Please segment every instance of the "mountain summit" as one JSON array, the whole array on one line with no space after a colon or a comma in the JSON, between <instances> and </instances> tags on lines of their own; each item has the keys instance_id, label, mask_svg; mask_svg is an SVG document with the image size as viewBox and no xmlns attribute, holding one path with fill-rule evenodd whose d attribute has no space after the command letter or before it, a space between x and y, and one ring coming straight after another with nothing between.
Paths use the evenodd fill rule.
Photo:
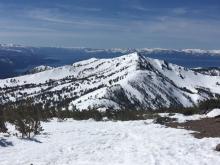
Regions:
<instances>
[{"instance_id":1,"label":"mountain summit","mask_svg":"<svg viewBox=\"0 0 220 165\"><path fill-rule=\"evenodd\" d=\"M173 64L161 60L153 59L142 56L138 53L132 53L130 54L121 56L116 58L106 59L98 59L94 58L74 63L74 64L55 68L37 73L18 77L0 80L0 100L1 104L13 101L23 100L30 97L34 98L35 102L39 102L52 106L71 109L74 107L81 110L90 108L105 109L122 109L126 108L139 109L156 109L162 107L182 106L186 107L196 104L201 100L212 98L216 97L220 95L220 76L212 76L201 74L195 71Z\"/></svg>"}]
</instances>

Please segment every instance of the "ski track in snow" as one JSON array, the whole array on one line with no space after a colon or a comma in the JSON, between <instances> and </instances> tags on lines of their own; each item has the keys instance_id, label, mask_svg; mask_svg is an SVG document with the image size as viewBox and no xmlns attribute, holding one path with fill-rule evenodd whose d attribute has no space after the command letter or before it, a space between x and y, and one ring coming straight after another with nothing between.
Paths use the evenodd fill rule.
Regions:
<instances>
[{"instance_id":1,"label":"ski track in snow","mask_svg":"<svg viewBox=\"0 0 220 165\"><path fill-rule=\"evenodd\" d=\"M71 120L60 122L54 120L47 123L43 123L44 132L35 138L42 143L19 139L15 137L6 138L8 142L12 142L14 146L0 147L0 165L30 165L31 163L34 165L193 165L220 165L220 154L214 150L215 146L219 143L220 138L211 138L195 139L190 133L190 131L180 129L166 128L164 126L153 124L150 120L144 121L113 122L111 121L106 122L84 121L77 121Z\"/></svg>"}]
</instances>

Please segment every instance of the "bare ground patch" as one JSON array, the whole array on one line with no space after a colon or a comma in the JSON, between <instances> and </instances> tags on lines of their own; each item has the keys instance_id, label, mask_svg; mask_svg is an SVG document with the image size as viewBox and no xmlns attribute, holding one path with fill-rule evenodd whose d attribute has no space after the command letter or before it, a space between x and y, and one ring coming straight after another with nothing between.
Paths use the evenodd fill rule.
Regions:
<instances>
[{"instance_id":1,"label":"bare ground patch","mask_svg":"<svg viewBox=\"0 0 220 165\"><path fill-rule=\"evenodd\" d=\"M169 127L176 128L182 128L184 129L196 131L195 133L191 133L197 138L212 137L220 137L220 118L203 118L205 119L195 120L188 121L184 123L172 122L164 124Z\"/></svg>"}]
</instances>

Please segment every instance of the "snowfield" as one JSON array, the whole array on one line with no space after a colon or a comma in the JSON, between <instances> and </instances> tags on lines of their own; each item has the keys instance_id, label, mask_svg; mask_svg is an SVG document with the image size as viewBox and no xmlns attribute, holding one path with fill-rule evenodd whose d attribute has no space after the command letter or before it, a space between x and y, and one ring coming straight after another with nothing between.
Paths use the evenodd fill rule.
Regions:
<instances>
[{"instance_id":1,"label":"snowfield","mask_svg":"<svg viewBox=\"0 0 220 165\"><path fill-rule=\"evenodd\" d=\"M9 143L13 144L5 147L0 146L0 165L30 165L31 163L34 165L123 165L195 165L220 165L220 154L214 150L216 145L220 142L220 138L211 138L195 139L188 131L181 129L167 128L163 126L152 123L152 120L140 121L116 122L109 121L105 122L96 122L91 120L85 121L77 121L71 120L60 122L54 120L43 124L44 131L42 134L35 137L36 141L23 140L13 137L4 137L0 134L1 144L3 137Z\"/></svg>"},{"instance_id":2,"label":"snowfield","mask_svg":"<svg viewBox=\"0 0 220 165\"><path fill-rule=\"evenodd\" d=\"M220 109L216 108L217 109L214 109L207 114L207 117L215 117L220 116Z\"/></svg>"}]
</instances>

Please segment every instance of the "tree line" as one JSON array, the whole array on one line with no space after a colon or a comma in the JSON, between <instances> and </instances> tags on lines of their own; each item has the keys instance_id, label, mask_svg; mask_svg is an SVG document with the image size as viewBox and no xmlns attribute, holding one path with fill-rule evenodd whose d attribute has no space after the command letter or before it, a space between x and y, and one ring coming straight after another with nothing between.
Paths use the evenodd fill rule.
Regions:
<instances>
[{"instance_id":1,"label":"tree line","mask_svg":"<svg viewBox=\"0 0 220 165\"><path fill-rule=\"evenodd\" d=\"M118 110L108 109L102 113L96 109L90 108L88 110L84 110L80 111L75 108L69 111L67 106L63 107L52 107L48 105L44 105L41 103L34 103L34 101L30 99L26 99L28 100L11 103L0 105L0 131L5 133L8 131L6 123L9 123L15 126L15 128L20 134L21 138L30 138L35 135L39 134L43 129L40 122L44 121L47 122L54 118L58 118L59 121L62 121L68 118L71 118L75 120L82 120L93 119L97 121L101 121L105 119L110 120L119 120L123 121L134 120L142 120L155 117L154 113L160 113L164 112L173 113L181 113L185 115L191 115L201 113L205 113L205 112L214 108L220 108L220 99L213 99L201 102L196 106L186 108L182 107L161 108L157 110L147 109L149 110L141 109L143 110L127 109Z\"/></svg>"}]
</instances>

